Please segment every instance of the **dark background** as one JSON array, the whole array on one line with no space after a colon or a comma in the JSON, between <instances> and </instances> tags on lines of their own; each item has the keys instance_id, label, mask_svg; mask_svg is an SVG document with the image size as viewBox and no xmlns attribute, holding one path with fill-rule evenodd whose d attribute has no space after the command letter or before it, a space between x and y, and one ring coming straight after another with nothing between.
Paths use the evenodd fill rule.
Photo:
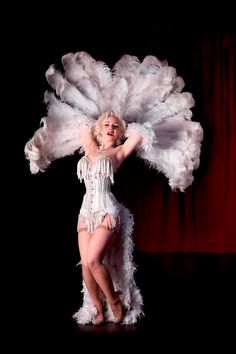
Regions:
<instances>
[{"instance_id":1,"label":"dark background","mask_svg":"<svg viewBox=\"0 0 236 354\"><path fill-rule=\"evenodd\" d=\"M40 119L46 113L43 101L43 95L48 86L44 75L49 65L60 62L61 56L69 52L88 51L95 59L105 61L110 67L125 53L138 56L141 60L148 54L156 55L160 59L166 59L186 81L185 91L191 91L198 102L194 112L206 131L208 131L208 123L203 115L203 97L199 76L195 74L196 63L194 57L205 39L213 37L218 34L235 33L232 8L214 8L210 12L193 4L189 4L184 15L182 8L170 4L162 7L158 4L155 10L147 4L128 12L124 5L117 2L112 10L88 3L84 8L78 4L66 4L50 8L46 5L40 4L14 6L14 14L8 15L9 21L6 31L11 27L13 34L6 39L7 44L6 57L9 69L2 73L7 74L10 85L8 92L13 92L14 100L9 102L7 118L10 122L14 146L13 171L8 179L10 183L8 204L10 213L7 219L9 251L6 265L10 292L9 297L12 305L9 305L10 333L18 333L18 343L26 345L28 335L38 339L33 343L40 343L44 337L54 334L58 341L60 333L70 331L63 326L82 301L80 269L75 266L79 259L76 230L77 217L84 189L77 180L76 173L77 154L54 162L45 174L31 175L27 162L24 157L24 145L38 127ZM151 298L149 293L150 285L154 288L158 287L153 277L161 284L162 275L158 273L163 268L174 281L167 291L176 293L176 276L181 275L181 280L198 277L200 271L216 278L214 266L221 270L222 263L212 253L210 258L201 258L201 266L195 252L182 253L182 248L162 258L155 248L154 259L152 251L147 258L136 233L134 237L138 246L135 255L137 262L144 265L137 277L148 302ZM156 183L166 192L168 187L164 178L148 170L133 156L124 165L115 186L115 192L124 203L136 216L138 196L146 186ZM227 266L227 275L234 276L235 258L228 249L230 256L222 259ZM207 154L204 153L200 169L196 174L196 181L201 181L207 170ZM166 293L162 292L157 301L164 301ZM168 316L174 308L175 303L169 307ZM209 292L209 301L216 288ZM176 328L171 327L171 334L175 332ZM183 258L169 258L177 255ZM181 264L176 271L176 263ZM155 204L152 209L161 207ZM163 311L160 318L166 317ZM166 322L163 327L168 331ZM203 151L207 151L207 142ZM149 308L147 303L149 314L153 311ZM204 278L205 287L208 281ZM130 187L132 192L126 193Z\"/></svg>"}]
</instances>

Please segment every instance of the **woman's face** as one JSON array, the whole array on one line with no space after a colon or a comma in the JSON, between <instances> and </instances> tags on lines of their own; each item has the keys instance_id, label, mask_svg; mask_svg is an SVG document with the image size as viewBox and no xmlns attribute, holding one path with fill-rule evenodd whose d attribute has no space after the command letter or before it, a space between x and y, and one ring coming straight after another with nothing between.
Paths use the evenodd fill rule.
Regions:
<instances>
[{"instance_id":1,"label":"woman's face","mask_svg":"<svg viewBox=\"0 0 236 354\"><path fill-rule=\"evenodd\" d=\"M104 119L101 125L100 132L102 140L102 142L114 142L114 145L120 137L122 133L123 130L122 127L120 120L115 116L114 115L110 115L110 116Z\"/></svg>"}]
</instances>

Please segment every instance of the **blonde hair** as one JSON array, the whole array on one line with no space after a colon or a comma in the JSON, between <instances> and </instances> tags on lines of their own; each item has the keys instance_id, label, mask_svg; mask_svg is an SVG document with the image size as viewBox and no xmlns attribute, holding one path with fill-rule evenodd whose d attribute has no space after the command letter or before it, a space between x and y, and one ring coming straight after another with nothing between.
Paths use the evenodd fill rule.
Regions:
<instances>
[{"instance_id":1,"label":"blonde hair","mask_svg":"<svg viewBox=\"0 0 236 354\"><path fill-rule=\"evenodd\" d=\"M99 145L101 142L101 132L100 132L102 124L104 120L109 118L110 117L114 117L117 119L119 126L121 130L121 134L119 138L117 139L116 144L119 145L121 144L124 138L124 134L126 129L126 122L112 111L106 111L99 116L95 124L94 131L94 135Z\"/></svg>"}]
</instances>

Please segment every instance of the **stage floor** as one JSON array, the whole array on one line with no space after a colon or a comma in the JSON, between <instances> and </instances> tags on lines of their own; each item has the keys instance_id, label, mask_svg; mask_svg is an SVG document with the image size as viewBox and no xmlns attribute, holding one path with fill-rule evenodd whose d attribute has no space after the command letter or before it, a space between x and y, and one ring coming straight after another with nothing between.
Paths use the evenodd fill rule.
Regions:
<instances>
[{"instance_id":1,"label":"stage floor","mask_svg":"<svg viewBox=\"0 0 236 354\"><path fill-rule=\"evenodd\" d=\"M97 353L111 352L118 350L126 352L127 345L137 351L142 344L146 353L158 350L162 353L167 352L169 347L188 348L189 340L196 349L203 341L216 344L222 342L225 348L232 342L235 347L236 335L235 325L236 305L235 287L236 263L236 254L158 254L136 253L134 259L137 266L136 281L140 288L144 299L144 316L139 323L132 325L126 325L104 324L100 326L87 325L83 326L76 324L72 317L73 313L78 309L82 302L80 268L73 268L56 265L49 271L38 265L35 275L32 268L32 278L28 279L27 286L18 289L18 294L22 295L18 300L18 307L12 307L12 312L18 315L11 322L11 333L16 342L11 344L22 345L22 349L30 349L32 354L41 348L56 354L60 348L63 353L80 352L85 344L88 352L94 348ZM193 352L192 348L189 353Z\"/></svg>"}]
</instances>

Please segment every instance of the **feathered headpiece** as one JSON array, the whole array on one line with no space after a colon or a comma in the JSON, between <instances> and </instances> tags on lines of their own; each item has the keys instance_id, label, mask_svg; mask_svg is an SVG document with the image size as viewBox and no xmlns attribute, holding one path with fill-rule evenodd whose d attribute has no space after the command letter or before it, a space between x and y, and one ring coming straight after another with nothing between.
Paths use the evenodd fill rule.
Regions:
<instances>
[{"instance_id":1,"label":"feathered headpiece","mask_svg":"<svg viewBox=\"0 0 236 354\"><path fill-rule=\"evenodd\" d=\"M25 153L30 162L30 169L32 173L45 170L52 161L58 158L72 154L77 150L82 151L80 132L80 123L91 126L95 123L100 114L107 111L113 111L127 123L126 138L137 128L143 135L143 143L136 151L139 157L147 161L149 165L165 174L172 189L178 188L182 191L193 182L193 170L198 167L203 131L200 123L191 121L192 113L191 109L194 105L194 100L191 93L183 92L184 82L182 78L177 76L175 68L168 65L166 61L162 62L154 56L146 56L141 63L136 56L123 55L111 69L103 62L94 60L87 52L68 53L62 57L63 74L52 65L46 72L46 78L55 93L46 91L44 100L48 108L47 116L41 119L41 126L27 143L25 147Z\"/></svg>"}]
</instances>

